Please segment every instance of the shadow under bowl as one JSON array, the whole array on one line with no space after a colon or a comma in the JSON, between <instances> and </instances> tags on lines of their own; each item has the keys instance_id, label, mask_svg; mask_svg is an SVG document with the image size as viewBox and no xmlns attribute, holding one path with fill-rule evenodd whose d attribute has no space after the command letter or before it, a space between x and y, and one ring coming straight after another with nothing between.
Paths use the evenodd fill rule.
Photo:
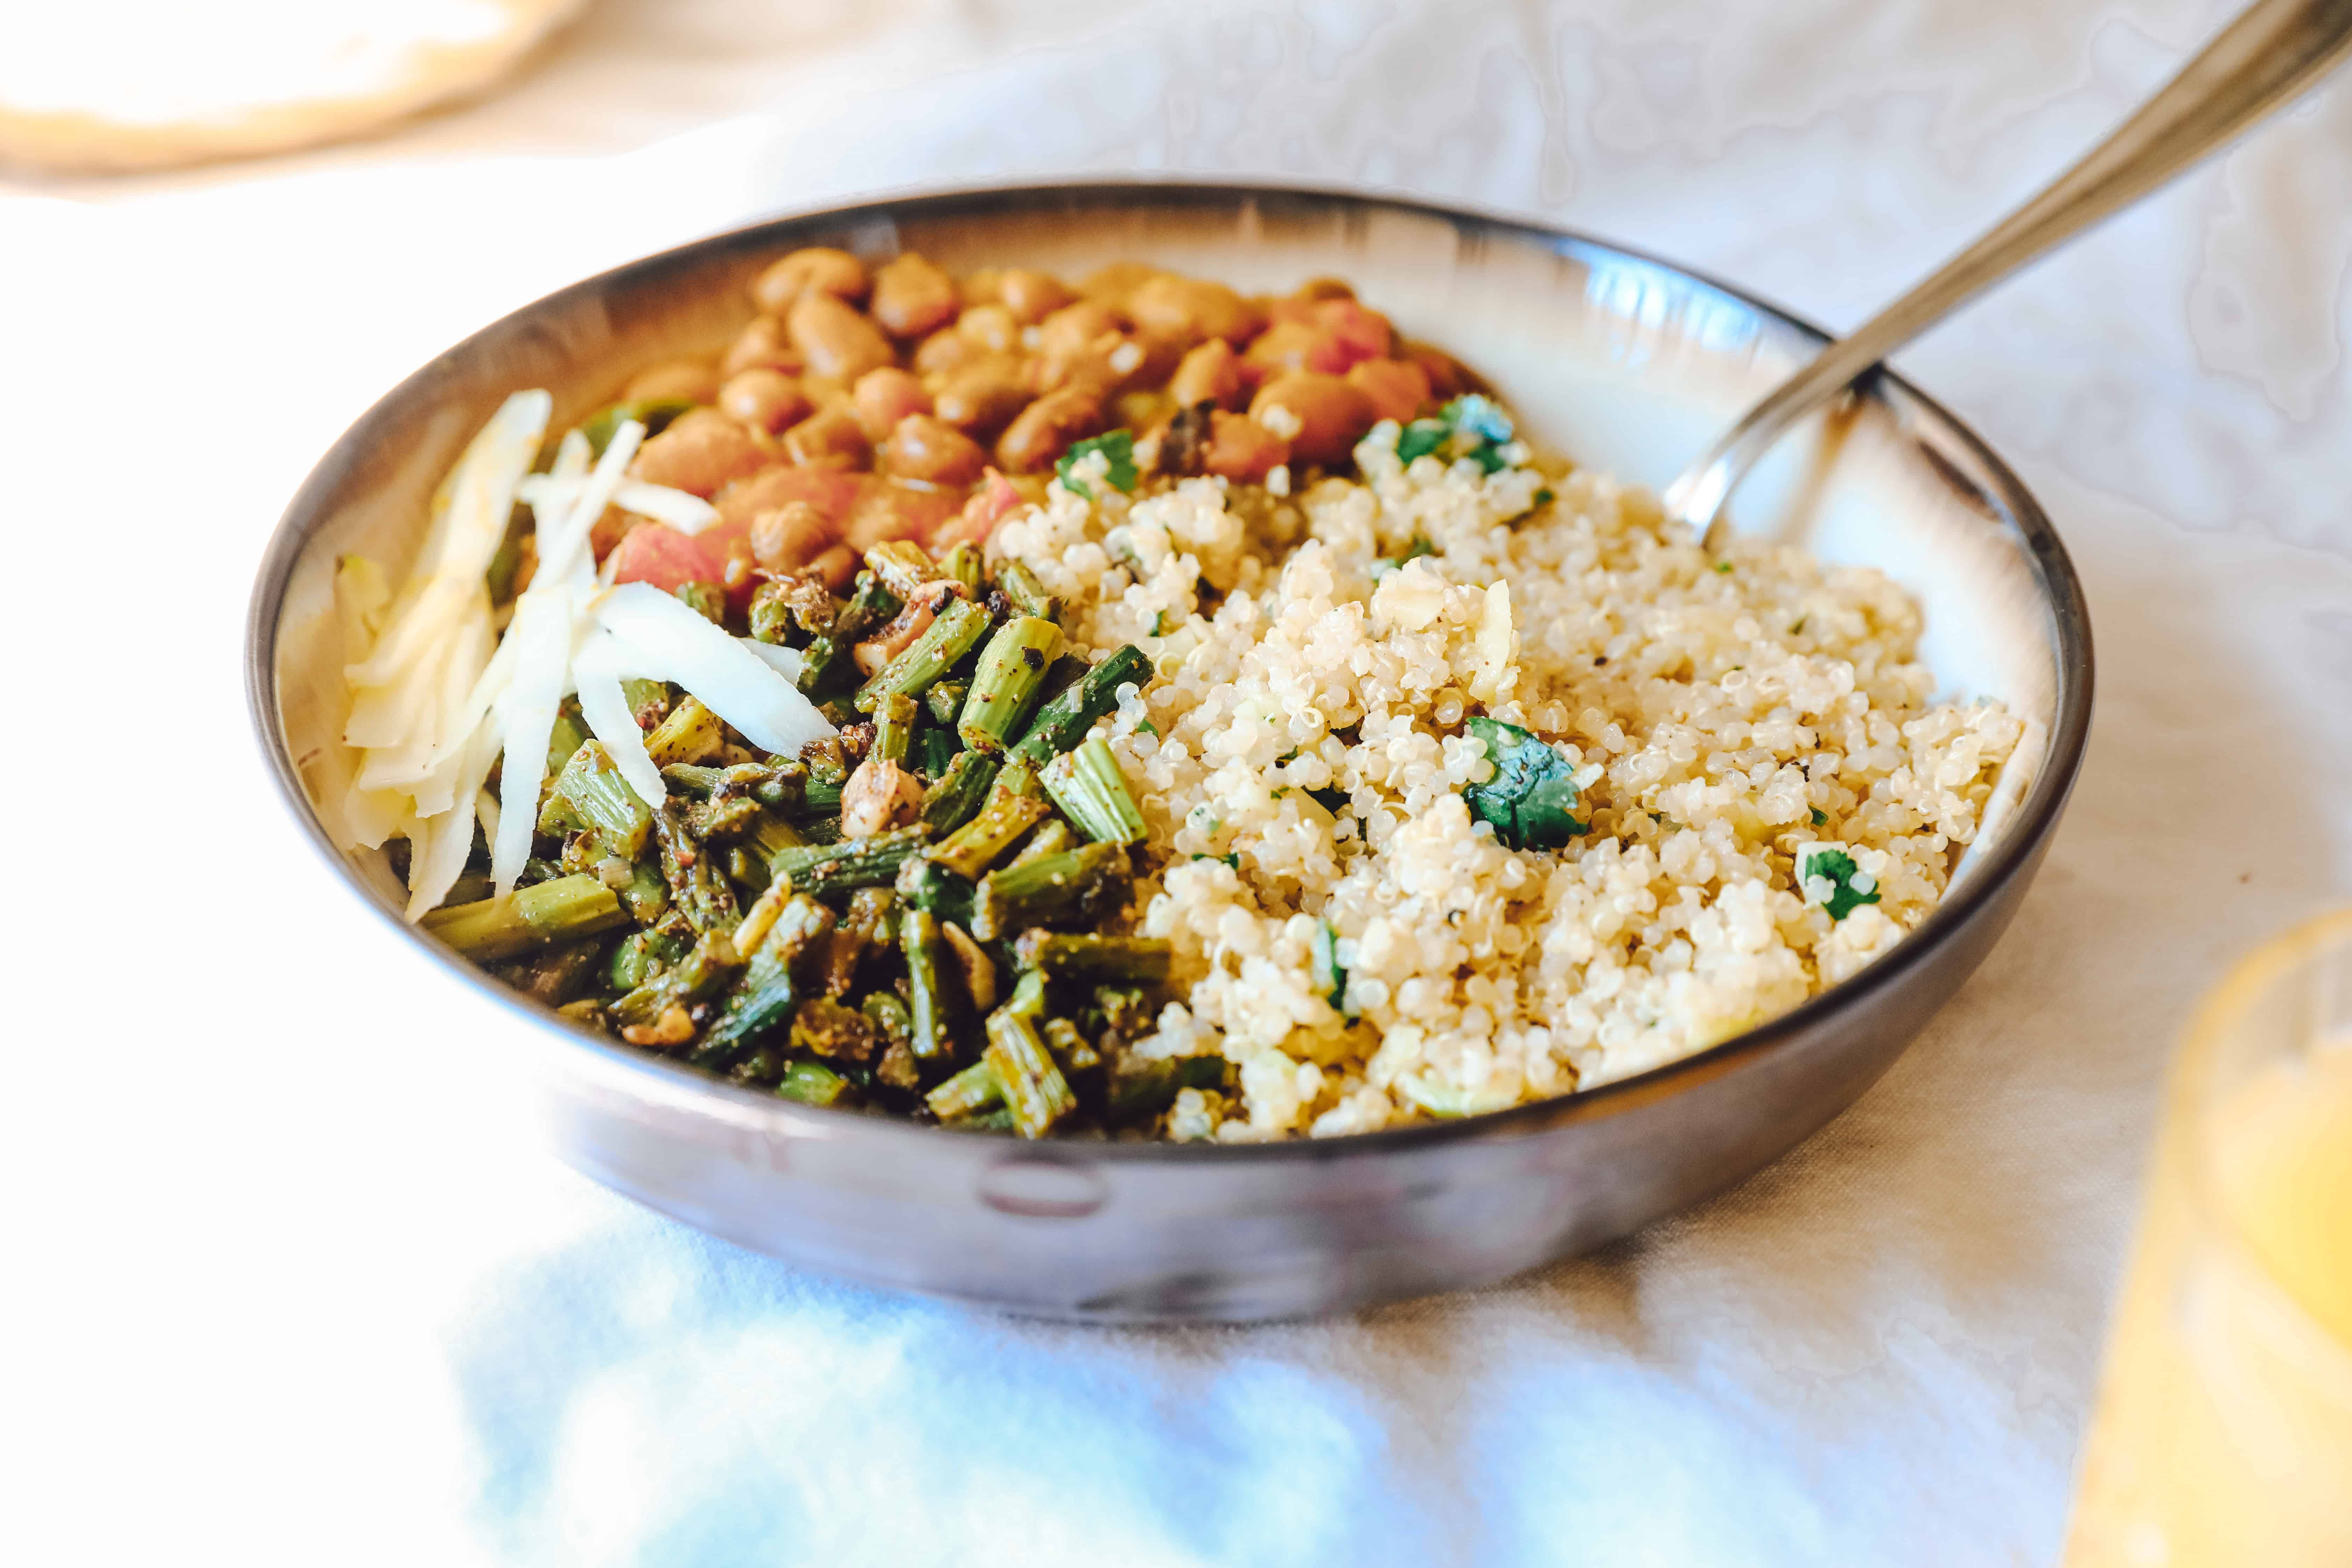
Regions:
<instances>
[{"instance_id":1,"label":"shadow under bowl","mask_svg":"<svg viewBox=\"0 0 2352 1568\"><path fill-rule=\"evenodd\" d=\"M561 1153L597 1181L719 1237L829 1273L1053 1317L1097 1321L1251 1320L1319 1312L1492 1280L1611 1239L1738 1181L1824 1125L1877 1079L1980 961L2015 910L2052 837L2081 762L2093 694L2089 627L2079 583L2049 521L2021 483L1963 425L1890 373L1784 442L1738 494L1738 527L1888 573L1925 605L1924 657L1951 694L2001 698L2029 728L1943 903L1888 954L1789 1014L1693 1058L1581 1094L1469 1119L1330 1140L1229 1146L1007 1140L797 1105L704 1077L574 1028L399 921L400 892L380 853L345 854L327 826L341 779L339 654L330 586L335 557L357 550L398 574L420 545L431 489L500 400L518 387L549 387L561 428L653 362L721 349L750 316L745 285L775 255L822 243L877 258L911 247L954 269L1023 264L1071 275L1133 257L1255 289L1286 290L1316 275L1343 276L1408 335L1435 341L1486 374L1541 444L1636 482L1659 486L1716 430L1818 350L1824 335L1781 311L1688 271L1573 234L1470 212L1349 192L1145 182L993 188L912 196L772 221L698 241L590 279L517 311L443 354L378 402L326 455L291 503L263 559L250 610L247 679L260 741L297 820L354 892L477 990L484 1046L532 1052Z\"/></svg>"}]
</instances>

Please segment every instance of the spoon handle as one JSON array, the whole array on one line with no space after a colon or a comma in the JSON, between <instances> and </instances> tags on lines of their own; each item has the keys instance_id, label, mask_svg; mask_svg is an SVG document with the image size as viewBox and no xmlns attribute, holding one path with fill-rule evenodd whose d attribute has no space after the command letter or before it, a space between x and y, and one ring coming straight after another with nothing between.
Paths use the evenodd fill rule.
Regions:
<instances>
[{"instance_id":1,"label":"spoon handle","mask_svg":"<svg viewBox=\"0 0 2352 1568\"><path fill-rule=\"evenodd\" d=\"M1791 424L1833 398L1891 353L1958 305L2161 184L2305 89L2352 48L2352 0L2257 0L2107 139L2019 209L1849 336L1835 342L1749 410L1667 488L1663 500L1668 515L1689 524L1713 550L1721 542L1720 512L1730 491Z\"/></svg>"}]
</instances>

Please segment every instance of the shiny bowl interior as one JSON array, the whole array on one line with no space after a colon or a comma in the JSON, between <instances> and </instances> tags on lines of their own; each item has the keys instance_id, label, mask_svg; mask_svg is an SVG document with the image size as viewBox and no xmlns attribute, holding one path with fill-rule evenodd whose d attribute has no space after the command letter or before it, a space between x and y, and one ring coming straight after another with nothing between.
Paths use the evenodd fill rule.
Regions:
<instances>
[{"instance_id":1,"label":"shiny bowl interior","mask_svg":"<svg viewBox=\"0 0 2352 1568\"><path fill-rule=\"evenodd\" d=\"M356 549L398 574L421 541L430 489L499 401L518 386L551 388L560 426L600 405L637 369L682 353L719 351L750 316L746 284L770 258L803 244L835 244L874 259L913 247L955 270L1017 263L1078 276L1111 259L1142 258L1254 289L1285 290L1315 275L1343 276L1408 334L1437 342L1487 376L1543 445L1633 480L1661 486L1709 436L1819 347L1822 334L1778 310L1685 270L1570 233L1408 202L1337 192L1139 183L990 189L908 197L757 225L630 264L525 307L442 355L386 395L329 451L290 505L261 565L250 615L247 679L258 734L296 817L356 893L477 988L484 1047L532 1053L562 1152L593 1176L707 1230L791 1260L872 1281L1058 1316L1116 1320L1288 1316L1494 1279L1610 1238L1742 1177L1822 1125L1869 1085L1982 956L2021 898L2063 808L2088 729L2093 663L2081 588L2049 522L2018 479L1957 420L1889 374L1785 441L1735 498L1738 530L1801 542L1826 561L1878 566L1924 602L1924 654L1949 694L2000 697L2029 729L1942 906L1890 954L1787 1016L1687 1060L1580 1096L1451 1122L1327 1141L1229 1146L1010 1141L802 1107L715 1081L583 1032L494 983L398 921L399 891L381 855L340 852L328 818L345 773L334 733L341 700L329 582L336 555Z\"/></svg>"}]
</instances>

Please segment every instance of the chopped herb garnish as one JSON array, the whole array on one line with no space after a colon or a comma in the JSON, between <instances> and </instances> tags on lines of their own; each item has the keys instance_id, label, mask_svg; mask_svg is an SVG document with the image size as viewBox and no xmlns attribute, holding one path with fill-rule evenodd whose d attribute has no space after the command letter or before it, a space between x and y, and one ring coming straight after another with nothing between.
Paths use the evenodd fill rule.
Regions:
<instances>
[{"instance_id":1,"label":"chopped herb garnish","mask_svg":"<svg viewBox=\"0 0 2352 1568\"><path fill-rule=\"evenodd\" d=\"M1135 727L1137 731L1150 734L1155 738L1160 738L1160 734L1152 721L1148 720L1139 721Z\"/></svg>"},{"instance_id":2,"label":"chopped herb garnish","mask_svg":"<svg viewBox=\"0 0 2352 1568\"><path fill-rule=\"evenodd\" d=\"M1729 574L1734 569L1734 563L1727 559L1715 563L1714 570L1720 574Z\"/></svg>"},{"instance_id":3,"label":"chopped herb garnish","mask_svg":"<svg viewBox=\"0 0 2352 1568\"><path fill-rule=\"evenodd\" d=\"M1102 452L1108 462L1107 480L1118 491L1132 493L1140 477L1133 457L1133 434L1123 428L1075 443L1056 463L1056 476L1064 486L1088 499L1093 499L1092 491L1084 482L1071 478L1075 466L1090 453Z\"/></svg>"},{"instance_id":4,"label":"chopped herb garnish","mask_svg":"<svg viewBox=\"0 0 2352 1568\"><path fill-rule=\"evenodd\" d=\"M1465 787L1463 796L1475 816L1490 824L1505 846L1517 849L1558 849L1590 825L1570 815L1580 797L1570 763L1551 746L1526 730L1482 716L1468 720L1468 731L1484 743L1496 772L1489 782Z\"/></svg>"},{"instance_id":5,"label":"chopped herb garnish","mask_svg":"<svg viewBox=\"0 0 2352 1568\"><path fill-rule=\"evenodd\" d=\"M1221 860L1237 872L1240 868L1238 855L1234 851L1221 856L1194 852L1188 857L1191 861L1210 860Z\"/></svg>"},{"instance_id":6,"label":"chopped herb garnish","mask_svg":"<svg viewBox=\"0 0 2352 1568\"><path fill-rule=\"evenodd\" d=\"M1833 921L1842 921L1863 905L1881 902L1881 896L1874 882L1867 892L1857 888L1854 883L1864 879L1852 855L1843 848L1831 846L1813 846L1799 851L1797 868L1801 886L1819 877L1831 882L1831 890L1822 904Z\"/></svg>"},{"instance_id":7,"label":"chopped herb garnish","mask_svg":"<svg viewBox=\"0 0 2352 1568\"><path fill-rule=\"evenodd\" d=\"M1335 816L1349 805L1350 797L1347 791L1334 788L1307 789L1306 794L1325 809Z\"/></svg>"},{"instance_id":8,"label":"chopped herb garnish","mask_svg":"<svg viewBox=\"0 0 2352 1568\"><path fill-rule=\"evenodd\" d=\"M1156 612L1150 635L1157 637L1164 635L1167 614L1165 608Z\"/></svg>"},{"instance_id":9,"label":"chopped herb garnish","mask_svg":"<svg viewBox=\"0 0 2352 1568\"><path fill-rule=\"evenodd\" d=\"M1829 819L1825 813L1816 806L1811 810L1811 821L1812 826L1824 826L1828 823Z\"/></svg>"},{"instance_id":10,"label":"chopped herb garnish","mask_svg":"<svg viewBox=\"0 0 2352 1568\"><path fill-rule=\"evenodd\" d=\"M1403 554L1400 559L1399 564L1437 553L1435 546L1423 534L1417 532L1412 535Z\"/></svg>"},{"instance_id":11,"label":"chopped herb garnish","mask_svg":"<svg viewBox=\"0 0 2352 1568\"><path fill-rule=\"evenodd\" d=\"M1327 921L1318 921L1312 940L1311 964L1317 988L1333 1008L1350 1020L1356 1016L1349 1007L1346 1001L1347 972L1339 963L1337 952L1338 934Z\"/></svg>"},{"instance_id":12,"label":"chopped herb garnish","mask_svg":"<svg viewBox=\"0 0 2352 1568\"><path fill-rule=\"evenodd\" d=\"M1789 627L1789 635L1794 636L1801 633L1810 617L1801 616Z\"/></svg>"},{"instance_id":13,"label":"chopped herb garnish","mask_svg":"<svg viewBox=\"0 0 2352 1568\"><path fill-rule=\"evenodd\" d=\"M1475 459L1485 473L1495 473L1507 465L1499 448L1513 440L1514 426L1500 407L1481 395L1470 394L1448 402L1435 417L1413 420L1401 431L1396 449L1400 460L1408 464L1424 455L1436 455L1447 460L1466 457Z\"/></svg>"},{"instance_id":14,"label":"chopped herb garnish","mask_svg":"<svg viewBox=\"0 0 2352 1568\"><path fill-rule=\"evenodd\" d=\"M1549 488L1541 488L1536 492L1533 500L1533 506L1539 507L1552 503L1556 499L1555 492Z\"/></svg>"}]
</instances>

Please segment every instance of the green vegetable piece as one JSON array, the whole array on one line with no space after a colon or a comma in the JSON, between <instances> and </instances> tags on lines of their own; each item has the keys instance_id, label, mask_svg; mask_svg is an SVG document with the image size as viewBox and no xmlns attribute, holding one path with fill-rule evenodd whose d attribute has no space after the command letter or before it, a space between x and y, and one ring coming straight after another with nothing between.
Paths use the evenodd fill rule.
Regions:
<instances>
[{"instance_id":1,"label":"green vegetable piece","mask_svg":"<svg viewBox=\"0 0 2352 1568\"><path fill-rule=\"evenodd\" d=\"M983 1059L941 1081L925 1096L925 1102L933 1114L943 1121L951 1121L978 1114L1003 1103L1003 1089L993 1068Z\"/></svg>"},{"instance_id":2,"label":"green vegetable piece","mask_svg":"<svg viewBox=\"0 0 2352 1568\"><path fill-rule=\"evenodd\" d=\"M695 406L691 399L671 397L620 401L604 407L580 426L594 456L600 458L622 424L633 419L646 426L647 438L661 433L671 422Z\"/></svg>"},{"instance_id":3,"label":"green vegetable piece","mask_svg":"<svg viewBox=\"0 0 2352 1568\"><path fill-rule=\"evenodd\" d=\"M857 692L853 702L857 711L870 713L884 697L897 693L918 694L940 679L985 635L991 620L987 610L969 600L955 597L915 642L893 659Z\"/></svg>"},{"instance_id":4,"label":"green vegetable piece","mask_svg":"<svg viewBox=\"0 0 2352 1568\"><path fill-rule=\"evenodd\" d=\"M775 1091L777 1097L820 1108L836 1104L851 1092L848 1080L828 1068L814 1062L795 1059L786 1068Z\"/></svg>"},{"instance_id":5,"label":"green vegetable piece","mask_svg":"<svg viewBox=\"0 0 2352 1568\"><path fill-rule=\"evenodd\" d=\"M581 718L576 699L567 698L561 703L551 734L551 741L546 763L546 775L553 779L590 736Z\"/></svg>"},{"instance_id":6,"label":"green vegetable piece","mask_svg":"<svg viewBox=\"0 0 2352 1568\"><path fill-rule=\"evenodd\" d=\"M770 861L771 873L778 879L789 878L792 889L820 898L865 887L889 887L896 879L904 861L921 851L930 831L925 825L918 823L867 837L787 849Z\"/></svg>"},{"instance_id":7,"label":"green vegetable piece","mask_svg":"<svg viewBox=\"0 0 2352 1568\"><path fill-rule=\"evenodd\" d=\"M1819 808L1815 807L1811 809L1810 814L1811 826L1826 826L1830 820L1826 814Z\"/></svg>"},{"instance_id":8,"label":"green vegetable piece","mask_svg":"<svg viewBox=\"0 0 2352 1568\"><path fill-rule=\"evenodd\" d=\"M674 801L667 801L654 815L654 830L659 847L661 866L672 900L693 930L707 934L730 934L740 919L738 905L719 857L708 851L688 831L682 808Z\"/></svg>"},{"instance_id":9,"label":"green vegetable piece","mask_svg":"<svg viewBox=\"0 0 2352 1568\"><path fill-rule=\"evenodd\" d=\"M1045 856L1061 853L1076 847L1079 841L1074 830L1057 816L1040 824L1010 864L1018 866Z\"/></svg>"},{"instance_id":10,"label":"green vegetable piece","mask_svg":"<svg viewBox=\"0 0 2352 1568\"><path fill-rule=\"evenodd\" d=\"M792 1049L854 1063L871 1058L876 1043L874 1027L861 1012L826 996L813 996L803 1002L795 1012L789 1035Z\"/></svg>"},{"instance_id":11,"label":"green vegetable piece","mask_svg":"<svg viewBox=\"0 0 2352 1568\"><path fill-rule=\"evenodd\" d=\"M1066 1073L1088 1071L1101 1065L1101 1055L1083 1036L1075 1023L1066 1017L1052 1016L1042 1020L1036 1026L1049 1050Z\"/></svg>"},{"instance_id":12,"label":"green vegetable piece","mask_svg":"<svg viewBox=\"0 0 2352 1568\"><path fill-rule=\"evenodd\" d=\"M1218 1055L1150 1060L1116 1072L1110 1077L1106 1105L1112 1121L1130 1123L1163 1113L1181 1090L1188 1088L1208 1090L1223 1089L1226 1080L1227 1062Z\"/></svg>"},{"instance_id":13,"label":"green vegetable piece","mask_svg":"<svg viewBox=\"0 0 2352 1568\"><path fill-rule=\"evenodd\" d=\"M952 728L970 692L970 682L954 679L941 679L925 692L922 700L931 718L940 725Z\"/></svg>"},{"instance_id":14,"label":"green vegetable piece","mask_svg":"<svg viewBox=\"0 0 2352 1568\"><path fill-rule=\"evenodd\" d=\"M1091 916L1108 914L1125 902L1129 883L1125 848L1119 845L1097 842L992 872L981 880L973 903L971 933L982 942L1003 941L1032 926L1049 925L1066 920L1092 924Z\"/></svg>"},{"instance_id":15,"label":"green vegetable piece","mask_svg":"<svg viewBox=\"0 0 2352 1568\"><path fill-rule=\"evenodd\" d=\"M1001 1008L988 1016L983 1060L992 1069L1013 1116L1015 1131L1026 1139L1038 1139L1076 1107L1076 1095L1029 1020Z\"/></svg>"},{"instance_id":16,"label":"green vegetable piece","mask_svg":"<svg viewBox=\"0 0 2352 1568\"><path fill-rule=\"evenodd\" d=\"M864 563L883 586L903 602L915 595L923 585L941 579L942 574L922 548L909 540L883 541L865 551Z\"/></svg>"},{"instance_id":17,"label":"green vegetable piece","mask_svg":"<svg viewBox=\"0 0 2352 1568\"><path fill-rule=\"evenodd\" d=\"M1357 1015L1346 1001L1348 972L1340 963L1338 954L1338 932L1327 921L1318 921L1311 942L1310 964L1318 990L1336 1011L1351 1021Z\"/></svg>"},{"instance_id":18,"label":"green vegetable piece","mask_svg":"<svg viewBox=\"0 0 2352 1568\"><path fill-rule=\"evenodd\" d=\"M1050 762L1040 773L1041 783L1050 798L1079 830L1096 842L1125 845L1139 842L1146 836L1142 816L1121 769L1105 741L1092 740Z\"/></svg>"},{"instance_id":19,"label":"green vegetable piece","mask_svg":"<svg viewBox=\"0 0 2352 1568\"><path fill-rule=\"evenodd\" d=\"M1433 455L1448 462L1468 456L1486 473L1497 472L1506 463L1498 448L1514 439L1513 423L1499 406L1482 395L1470 393L1445 405L1436 417L1413 420L1401 431L1396 451L1401 460L1408 464L1421 457Z\"/></svg>"},{"instance_id":20,"label":"green vegetable piece","mask_svg":"<svg viewBox=\"0 0 2352 1568\"><path fill-rule=\"evenodd\" d=\"M979 547L967 542L955 545L940 563L941 573L949 578L961 583L977 595L983 584L985 574L984 558Z\"/></svg>"},{"instance_id":21,"label":"green vegetable piece","mask_svg":"<svg viewBox=\"0 0 2352 1568\"><path fill-rule=\"evenodd\" d=\"M671 701L671 689L666 682L642 678L631 678L622 681L624 697L631 714L642 730L649 729L659 723L668 711Z\"/></svg>"},{"instance_id":22,"label":"green vegetable piece","mask_svg":"<svg viewBox=\"0 0 2352 1568\"><path fill-rule=\"evenodd\" d=\"M917 726L912 751L916 769L930 780L936 782L945 777L962 752L953 731L951 719L948 723L926 723Z\"/></svg>"},{"instance_id":23,"label":"green vegetable piece","mask_svg":"<svg viewBox=\"0 0 2352 1568\"><path fill-rule=\"evenodd\" d=\"M630 881L616 890L631 918L641 925L649 926L660 919L669 906L668 888L656 861L641 858L632 864Z\"/></svg>"},{"instance_id":24,"label":"green vegetable piece","mask_svg":"<svg viewBox=\"0 0 2352 1568\"><path fill-rule=\"evenodd\" d=\"M1132 645L1123 646L1096 664L1075 684L1045 703L1012 751L1012 755L1040 765L1079 743L1096 721L1117 709L1118 686L1131 683L1140 687L1150 682L1152 669L1150 658Z\"/></svg>"},{"instance_id":25,"label":"green vegetable piece","mask_svg":"<svg viewBox=\"0 0 2352 1568\"><path fill-rule=\"evenodd\" d=\"M874 753L888 762L900 763L908 759L919 707L916 698L900 693L883 698L874 710L876 731Z\"/></svg>"},{"instance_id":26,"label":"green vegetable piece","mask_svg":"<svg viewBox=\"0 0 2352 1568\"><path fill-rule=\"evenodd\" d=\"M963 879L977 880L1017 839L1050 811L1045 801L998 789L975 816L928 851L928 858Z\"/></svg>"},{"instance_id":27,"label":"green vegetable piece","mask_svg":"<svg viewBox=\"0 0 2352 1568\"><path fill-rule=\"evenodd\" d=\"M1840 847L1809 846L1799 852L1797 868L1800 888L1816 879L1827 879L1832 888L1822 905L1834 921L1841 921L1863 905L1880 903L1881 894L1874 883L1864 892L1855 885L1858 880L1866 880L1851 853Z\"/></svg>"},{"instance_id":28,"label":"green vegetable piece","mask_svg":"<svg viewBox=\"0 0 2352 1568\"><path fill-rule=\"evenodd\" d=\"M824 990L836 998L852 991L859 965L876 941L889 941L895 933L894 917L896 896L889 888L861 888L851 894L846 912L836 924L824 956Z\"/></svg>"},{"instance_id":29,"label":"green vegetable piece","mask_svg":"<svg viewBox=\"0 0 2352 1568\"><path fill-rule=\"evenodd\" d=\"M623 859L635 859L645 847L651 826L652 811L624 778L601 742L591 740L582 743L554 779L550 808L541 809L541 831L560 831L561 823L549 820L552 802L560 800L573 818L595 831L608 853Z\"/></svg>"},{"instance_id":30,"label":"green vegetable piece","mask_svg":"<svg viewBox=\"0 0 2352 1568\"><path fill-rule=\"evenodd\" d=\"M554 943L584 939L625 924L628 917L617 896L595 876L585 874L554 879L483 900L437 909L422 917L422 928L478 963L493 963L533 952Z\"/></svg>"},{"instance_id":31,"label":"green vegetable piece","mask_svg":"<svg viewBox=\"0 0 2352 1568\"><path fill-rule=\"evenodd\" d=\"M1063 607L1059 598L1046 592L1034 572L1024 563L1016 560L1007 560L999 567L996 581L1013 608L1023 616L1058 622Z\"/></svg>"},{"instance_id":32,"label":"green vegetable piece","mask_svg":"<svg viewBox=\"0 0 2352 1568\"><path fill-rule=\"evenodd\" d=\"M1160 983L1168 978L1172 954L1171 943L1163 939L1079 933L1059 933L1034 928L1023 933L1014 944L1015 960L1024 969L1053 979Z\"/></svg>"},{"instance_id":33,"label":"green vegetable piece","mask_svg":"<svg viewBox=\"0 0 2352 1568\"><path fill-rule=\"evenodd\" d=\"M938 836L950 835L972 819L986 802L1000 768L995 760L975 750L956 753L942 775L925 792L921 805L921 820Z\"/></svg>"},{"instance_id":34,"label":"green vegetable piece","mask_svg":"<svg viewBox=\"0 0 2352 1568\"><path fill-rule=\"evenodd\" d=\"M717 753L724 744L724 726L722 721L698 699L688 696L675 705L659 725L645 738L646 749L656 766L695 763Z\"/></svg>"},{"instance_id":35,"label":"green vegetable piece","mask_svg":"<svg viewBox=\"0 0 2352 1568\"><path fill-rule=\"evenodd\" d=\"M1063 636L1053 620L1024 614L1011 618L993 634L981 656L957 727L961 741L971 749L994 753L1005 751L1013 736L1025 729L1029 715L1036 703L1048 666L1058 652Z\"/></svg>"},{"instance_id":36,"label":"green vegetable piece","mask_svg":"<svg viewBox=\"0 0 2352 1568\"><path fill-rule=\"evenodd\" d=\"M901 952L908 973L909 1048L919 1062L943 1061L953 1049L948 1009L952 1004L941 993L944 969L950 965L940 920L931 910L913 906L901 913L899 931Z\"/></svg>"},{"instance_id":37,"label":"green vegetable piece","mask_svg":"<svg viewBox=\"0 0 2352 1568\"><path fill-rule=\"evenodd\" d=\"M670 969L617 999L609 1009L614 1018L624 1026L649 1025L672 1005L688 1005L723 994L740 966L730 937L706 934Z\"/></svg>"},{"instance_id":38,"label":"green vegetable piece","mask_svg":"<svg viewBox=\"0 0 2352 1568\"><path fill-rule=\"evenodd\" d=\"M832 932L835 923L833 912L803 895L789 899L751 959L723 1014L710 1026L698 1047L688 1057L689 1064L710 1070L725 1069L763 1035L791 1020L803 995L793 974L803 957Z\"/></svg>"},{"instance_id":39,"label":"green vegetable piece","mask_svg":"<svg viewBox=\"0 0 2352 1568\"><path fill-rule=\"evenodd\" d=\"M1528 731L1482 716L1472 716L1466 726L1484 744L1496 773L1486 784L1465 786L1462 793L1475 816L1490 824L1502 843L1513 849L1544 850L1559 848L1590 826L1570 814L1579 798L1571 767L1556 750Z\"/></svg>"},{"instance_id":40,"label":"green vegetable piece","mask_svg":"<svg viewBox=\"0 0 2352 1568\"><path fill-rule=\"evenodd\" d=\"M893 886L898 897L911 906L930 911L943 921L969 927L976 889L972 881L924 857L911 857L901 865Z\"/></svg>"},{"instance_id":41,"label":"green vegetable piece","mask_svg":"<svg viewBox=\"0 0 2352 1568\"><path fill-rule=\"evenodd\" d=\"M1072 478L1074 468L1082 458L1099 450L1108 460L1107 481L1122 492L1132 493L1140 476L1134 459L1134 437L1130 431L1123 428L1074 443L1056 463L1056 477L1065 487L1089 500L1094 493L1084 482Z\"/></svg>"},{"instance_id":42,"label":"green vegetable piece","mask_svg":"<svg viewBox=\"0 0 2352 1568\"><path fill-rule=\"evenodd\" d=\"M720 584L704 581L690 581L678 584L674 590L675 596L714 624L724 626L727 601L726 588Z\"/></svg>"}]
</instances>

